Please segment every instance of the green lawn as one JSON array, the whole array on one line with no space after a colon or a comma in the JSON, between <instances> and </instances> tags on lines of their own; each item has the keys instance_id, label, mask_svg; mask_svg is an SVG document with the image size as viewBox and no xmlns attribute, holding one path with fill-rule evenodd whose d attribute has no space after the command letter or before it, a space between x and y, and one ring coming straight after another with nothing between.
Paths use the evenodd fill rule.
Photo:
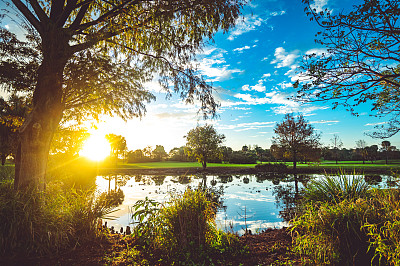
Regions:
<instances>
[{"instance_id":1,"label":"green lawn","mask_svg":"<svg viewBox=\"0 0 400 266\"><path fill-rule=\"evenodd\" d=\"M202 168L201 164L197 162L183 162L169 161L163 161L165 162L160 162L138 163L127 163L119 164L118 163L117 168L129 169L141 169L170 168ZM235 164L213 163L209 163L208 162L207 167L229 167L250 168L254 168L255 164Z\"/></svg>"},{"instance_id":2,"label":"green lawn","mask_svg":"<svg viewBox=\"0 0 400 266\"><path fill-rule=\"evenodd\" d=\"M400 170L400 159L395 161L390 161L388 165L385 164L385 161L377 161L376 163L372 164L369 162L362 163L362 161L343 161L336 165L335 161L325 161L318 164L302 164L298 163L297 166L299 168L313 168L336 169L340 168L348 170L351 169L381 169L390 170L388 169ZM185 162L167 161L162 162L136 163L128 163L118 164L116 168L129 169L145 169L168 168L202 168L202 164L195 162ZM213 163L208 163L206 167L227 167L250 168L254 168L255 164L235 164ZM290 161L286 165L291 166L293 165Z\"/></svg>"}]
</instances>

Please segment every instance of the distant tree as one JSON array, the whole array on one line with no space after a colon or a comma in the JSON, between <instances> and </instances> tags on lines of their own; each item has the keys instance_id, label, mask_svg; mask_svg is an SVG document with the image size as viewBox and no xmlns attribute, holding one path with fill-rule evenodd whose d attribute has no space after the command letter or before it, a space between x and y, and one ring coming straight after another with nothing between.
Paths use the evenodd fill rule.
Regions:
<instances>
[{"instance_id":1,"label":"distant tree","mask_svg":"<svg viewBox=\"0 0 400 266\"><path fill-rule=\"evenodd\" d=\"M281 147L285 152L287 157L291 158L293 162L293 169L296 170L296 166L297 162L301 155L306 156L308 150L314 149L320 146L319 140L320 138L320 134L317 134L314 129L313 126L308 123L301 114L296 117L292 114L287 114L282 122L277 124L274 129L275 136L273 137L272 142L279 147Z\"/></svg>"},{"instance_id":2,"label":"distant tree","mask_svg":"<svg viewBox=\"0 0 400 266\"><path fill-rule=\"evenodd\" d=\"M382 141L381 146L382 150L385 152L385 163L388 164L388 153L391 145L390 141Z\"/></svg>"},{"instance_id":3,"label":"distant tree","mask_svg":"<svg viewBox=\"0 0 400 266\"><path fill-rule=\"evenodd\" d=\"M7 157L10 155L16 155L17 151L18 141L18 134L17 130L22 124L24 115L28 112L29 106L25 98L12 94L7 101L0 96L0 152L1 164L4 165Z\"/></svg>"},{"instance_id":4,"label":"distant tree","mask_svg":"<svg viewBox=\"0 0 400 266\"><path fill-rule=\"evenodd\" d=\"M150 160L152 156L152 152L153 150L151 146L149 145L145 147L142 151L143 151L143 155L149 159Z\"/></svg>"},{"instance_id":5,"label":"distant tree","mask_svg":"<svg viewBox=\"0 0 400 266\"><path fill-rule=\"evenodd\" d=\"M332 145L334 152L334 153L336 164L338 164L339 153L339 149L343 146L343 144L340 138L337 134L334 134L332 139L331 140Z\"/></svg>"},{"instance_id":6,"label":"distant tree","mask_svg":"<svg viewBox=\"0 0 400 266\"><path fill-rule=\"evenodd\" d=\"M285 160L285 152L284 148L279 146L276 144L272 144L270 147L270 151L272 155L275 159L276 160Z\"/></svg>"},{"instance_id":7,"label":"distant tree","mask_svg":"<svg viewBox=\"0 0 400 266\"><path fill-rule=\"evenodd\" d=\"M249 151L249 147L246 145L242 146L242 149L240 149L244 152L245 152Z\"/></svg>"},{"instance_id":8,"label":"distant tree","mask_svg":"<svg viewBox=\"0 0 400 266\"><path fill-rule=\"evenodd\" d=\"M168 155L169 155L169 160L174 161L188 161L188 158L186 153L185 152L185 146L180 146L182 147L175 147L172 149L170 151Z\"/></svg>"},{"instance_id":9,"label":"distant tree","mask_svg":"<svg viewBox=\"0 0 400 266\"><path fill-rule=\"evenodd\" d=\"M156 147L152 152L152 154L153 158L157 161L161 161L168 157L168 155L165 150L163 146L161 145L156 145Z\"/></svg>"},{"instance_id":10,"label":"distant tree","mask_svg":"<svg viewBox=\"0 0 400 266\"><path fill-rule=\"evenodd\" d=\"M376 145L370 145L372 146L367 146L366 149L366 153L368 158L371 162L372 164L376 159L377 161L378 153L378 146Z\"/></svg>"},{"instance_id":11,"label":"distant tree","mask_svg":"<svg viewBox=\"0 0 400 266\"><path fill-rule=\"evenodd\" d=\"M223 146L220 148L222 155L222 161L225 162L230 162L231 154L232 156L233 151L231 147Z\"/></svg>"},{"instance_id":12,"label":"distant tree","mask_svg":"<svg viewBox=\"0 0 400 266\"><path fill-rule=\"evenodd\" d=\"M205 170L207 166L207 162L214 157L218 157L221 156L221 145L226 137L222 134L218 134L212 125L206 125L204 126L199 126L189 131L185 137L187 142L186 141L186 146L190 148L188 151L188 155L196 158L202 165Z\"/></svg>"},{"instance_id":13,"label":"distant tree","mask_svg":"<svg viewBox=\"0 0 400 266\"><path fill-rule=\"evenodd\" d=\"M116 160L121 159L125 159L126 157L126 153L127 149L126 140L124 136L113 134L108 134L105 136L108 141L109 141L111 149L111 152L114 157Z\"/></svg>"},{"instance_id":14,"label":"distant tree","mask_svg":"<svg viewBox=\"0 0 400 266\"><path fill-rule=\"evenodd\" d=\"M143 162L145 161L145 157L142 150L140 149L138 149L134 151L129 151L127 154L127 161L130 163L134 163Z\"/></svg>"},{"instance_id":15,"label":"distant tree","mask_svg":"<svg viewBox=\"0 0 400 266\"><path fill-rule=\"evenodd\" d=\"M255 153L248 152L244 152L241 150L237 151L233 151L230 157L230 163L241 164L255 164L257 161L257 157Z\"/></svg>"},{"instance_id":16,"label":"distant tree","mask_svg":"<svg viewBox=\"0 0 400 266\"><path fill-rule=\"evenodd\" d=\"M364 165L365 163L365 162L367 155L367 149L366 151L367 143L364 141L366 140L360 140L356 141L356 147L358 151L358 153L361 155L362 159Z\"/></svg>"},{"instance_id":17,"label":"distant tree","mask_svg":"<svg viewBox=\"0 0 400 266\"><path fill-rule=\"evenodd\" d=\"M372 103L372 111L376 111L375 116L392 115L387 125L376 127L377 131L372 136L383 138L392 136L400 131L400 108L399 104L400 100L400 59L398 51L400 24L398 23L400 11L400 7L397 0L386 0L362 1L347 12L341 10L332 15L328 9L322 11L313 9L313 0L301 0L307 5L306 12L322 29L317 35L316 43L327 48L325 53L314 53L305 56L301 67L303 76L307 81L301 84L296 82L294 87L300 87L297 98L302 101L332 101L335 109L338 105L343 105L355 115L354 108L359 105L368 101Z\"/></svg>"}]
</instances>

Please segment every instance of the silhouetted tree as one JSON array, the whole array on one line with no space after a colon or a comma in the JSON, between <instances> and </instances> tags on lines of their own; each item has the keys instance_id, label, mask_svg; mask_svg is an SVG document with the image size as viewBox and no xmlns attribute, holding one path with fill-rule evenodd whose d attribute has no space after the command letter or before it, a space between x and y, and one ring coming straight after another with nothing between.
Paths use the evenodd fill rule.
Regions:
<instances>
[{"instance_id":1,"label":"silhouetted tree","mask_svg":"<svg viewBox=\"0 0 400 266\"><path fill-rule=\"evenodd\" d=\"M188 155L196 158L202 165L205 170L207 166L207 162L212 158L221 156L221 145L226 137L222 134L218 134L212 125L206 125L204 126L199 126L189 131L185 137L187 142L186 141L186 146L190 148L188 151Z\"/></svg>"},{"instance_id":2,"label":"silhouetted tree","mask_svg":"<svg viewBox=\"0 0 400 266\"><path fill-rule=\"evenodd\" d=\"M168 155L165 150L163 146L161 145L156 145L156 147L152 152L152 154L153 158L157 161L161 161L168 157Z\"/></svg>"},{"instance_id":3,"label":"silhouetted tree","mask_svg":"<svg viewBox=\"0 0 400 266\"><path fill-rule=\"evenodd\" d=\"M366 151L367 143L363 140L360 140L356 141L356 147L358 151L358 152L362 157L363 164L365 164L365 160L367 156L367 149Z\"/></svg>"},{"instance_id":4,"label":"silhouetted tree","mask_svg":"<svg viewBox=\"0 0 400 266\"><path fill-rule=\"evenodd\" d=\"M7 157L11 155L15 156L16 154L18 143L18 134L17 130L21 125L23 121L23 117L30 107L24 98L14 94L9 97L7 101L0 96L0 152L1 164L4 165Z\"/></svg>"},{"instance_id":5,"label":"silhouetted tree","mask_svg":"<svg viewBox=\"0 0 400 266\"><path fill-rule=\"evenodd\" d=\"M385 164L388 164L388 153L391 145L390 141L382 141L381 145L382 149L385 153Z\"/></svg>"},{"instance_id":6,"label":"silhouetted tree","mask_svg":"<svg viewBox=\"0 0 400 266\"><path fill-rule=\"evenodd\" d=\"M300 155L307 156L307 150L318 148L320 144L319 142L320 134L317 134L314 129L313 126L308 123L301 114L296 117L292 114L287 114L282 122L277 124L274 129L274 133L277 135L273 137L272 142L285 150L287 157L291 158L293 162L293 169L297 170L296 169L296 165Z\"/></svg>"},{"instance_id":7,"label":"silhouetted tree","mask_svg":"<svg viewBox=\"0 0 400 266\"><path fill-rule=\"evenodd\" d=\"M339 153L339 149L343 146L343 144L340 138L337 134L334 134L332 139L331 140L332 146L334 151L336 164L338 164Z\"/></svg>"}]
</instances>

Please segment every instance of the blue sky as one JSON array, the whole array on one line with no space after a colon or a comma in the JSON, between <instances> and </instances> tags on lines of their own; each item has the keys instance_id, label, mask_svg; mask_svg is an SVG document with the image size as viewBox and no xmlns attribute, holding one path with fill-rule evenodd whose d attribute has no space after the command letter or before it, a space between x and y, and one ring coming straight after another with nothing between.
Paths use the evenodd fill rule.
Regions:
<instances>
[{"instance_id":1,"label":"blue sky","mask_svg":"<svg viewBox=\"0 0 400 266\"><path fill-rule=\"evenodd\" d=\"M387 121L371 116L369 104L358 107L359 117L353 116L342 107L332 111L332 103L317 103L303 104L287 99L295 93L292 84L297 78L301 57L308 53L321 51L324 49L314 43L314 35L319 29L315 22L310 22L304 11L304 6L300 0L253 0L243 11L244 18L239 20L236 27L226 34L217 33L214 43L208 43L202 53L198 55L199 69L216 88L215 96L221 104L218 119L205 121L201 117L196 115L197 107L183 104L176 98L166 101L164 94L159 92L159 87L155 81L145 85L156 94L158 100L148 105L147 115L141 119L133 119L126 123L118 119L104 118L104 123L98 127L105 131L122 135L126 137L129 150L148 146L163 145L167 151L185 144L184 135L197 124L212 123L218 131L226 136L225 145L237 150L244 145L258 145L264 148L270 148L274 125L281 121L286 113L301 112L306 118L322 135L322 144L331 145L330 139L336 134L340 137L347 148L353 148L357 140L364 139L368 145L379 144L382 140L369 138L365 133L373 131L375 125ZM315 2L315 9L327 8L335 12L346 8L356 2L345 0L319 0ZM400 148L400 135L388 139L394 145Z\"/></svg>"}]
</instances>

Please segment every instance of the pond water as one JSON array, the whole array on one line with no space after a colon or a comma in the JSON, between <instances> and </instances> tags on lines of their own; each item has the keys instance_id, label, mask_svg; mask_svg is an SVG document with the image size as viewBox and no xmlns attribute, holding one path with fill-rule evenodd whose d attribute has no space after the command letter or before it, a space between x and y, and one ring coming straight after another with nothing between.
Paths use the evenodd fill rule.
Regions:
<instances>
[{"instance_id":1,"label":"pond water","mask_svg":"<svg viewBox=\"0 0 400 266\"><path fill-rule=\"evenodd\" d=\"M96 180L98 192L105 192L111 189L115 189L115 176L117 180L117 187L121 189L125 196L123 201L116 211L110 215L114 220L108 220L108 225L118 229L132 224L131 208L135 202L146 197L161 202L168 201L170 193L183 192L188 185L194 188L201 184L210 188L220 193L221 206L218 211L216 217L217 226L221 229L242 234L247 226L253 233L268 228L281 228L289 225L285 220L289 218L299 192L310 179L323 177L320 175L301 175L297 176L277 174L260 174L258 175L221 175L217 176L207 175L182 176L126 175L98 176ZM379 187L386 187L396 185L389 176L364 176L365 180L372 186Z\"/></svg>"}]
</instances>

